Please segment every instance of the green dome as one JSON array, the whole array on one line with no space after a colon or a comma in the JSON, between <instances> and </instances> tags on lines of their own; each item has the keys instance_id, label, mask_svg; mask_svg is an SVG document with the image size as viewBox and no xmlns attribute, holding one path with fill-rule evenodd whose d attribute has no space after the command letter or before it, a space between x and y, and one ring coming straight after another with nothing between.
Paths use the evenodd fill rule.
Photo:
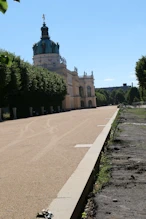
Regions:
<instances>
[{"instance_id":1,"label":"green dome","mask_svg":"<svg viewBox=\"0 0 146 219\"><path fill-rule=\"evenodd\" d=\"M48 28L44 22L43 25L41 29L42 33L42 35L41 39L37 44L36 42L33 46L33 55L44 54L52 53L59 54L59 44L57 43L58 44L54 43L51 39L50 41L50 37L48 33Z\"/></svg>"}]
</instances>

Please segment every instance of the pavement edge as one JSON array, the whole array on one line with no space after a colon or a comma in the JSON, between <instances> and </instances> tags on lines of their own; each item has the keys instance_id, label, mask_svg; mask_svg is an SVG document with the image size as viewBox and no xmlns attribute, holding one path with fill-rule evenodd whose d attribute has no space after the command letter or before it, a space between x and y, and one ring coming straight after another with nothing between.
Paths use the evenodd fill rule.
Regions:
<instances>
[{"instance_id":1,"label":"pavement edge","mask_svg":"<svg viewBox=\"0 0 146 219\"><path fill-rule=\"evenodd\" d=\"M110 131L112 123L116 117L119 110L118 108L105 127L103 129L99 136L97 137L92 146L81 161L76 169L69 179L67 181L56 197L51 203L48 208L53 214L54 215L54 219L77 219L79 216L82 210L81 206L84 206L86 198L89 193L94 182L94 170L98 171L100 160L101 152L103 148L105 142Z\"/></svg>"}]
</instances>

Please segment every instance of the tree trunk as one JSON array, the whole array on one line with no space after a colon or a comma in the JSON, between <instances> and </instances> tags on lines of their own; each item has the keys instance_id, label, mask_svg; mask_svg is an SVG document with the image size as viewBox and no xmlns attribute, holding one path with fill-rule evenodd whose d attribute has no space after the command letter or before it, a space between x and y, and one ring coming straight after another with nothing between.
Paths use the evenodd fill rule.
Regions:
<instances>
[{"instance_id":1,"label":"tree trunk","mask_svg":"<svg viewBox=\"0 0 146 219\"><path fill-rule=\"evenodd\" d=\"M42 106L41 109L41 114L44 115L44 106Z\"/></svg>"},{"instance_id":2,"label":"tree trunk","mask_svg":"<svg viewBox=\"0 0 146 219\"><path fill-rule=\"evenodd\" d=\"M33 115L33 109L34 108L30 107L29 108L30 117L34 116Z\"/></svg>"},{"instance_id":3,"label":"tree trunk","mask_svg":"<svg viewBox=\"0 0 146 219\"><path fill-rule=\"evenodd\" d=\"M17 108L15 107L13 107L12 111L13 109L13 119L17 119Z\"/></svg>"},{"instance_id":4,"label":"tree trunk","mask_svg":"<svg viewBox=\"0 0 146 219\"><path fill-rule=\"evenodd\" d=\"M0 123L2 120L2 108L0 108Z\"/></svg>"},{"instance_id":5,"label":"tree trunk","mask_svg":"<svg viewBox=\"0 0 146 219\"><path fill-rule=\"evenodd\" d=\"M141 91L142 97L142 102L143 100L143 94L144 96L143 85L142 88L142 93Z\"/></svg>"},{"instance_id":6,"label":"tree trunk","mask_svg":"<svg viewBox=\"0 0 146 219\"><path fill-rule=\"evenodd\" d=\"M60 106L57 107L58 111L59 113L60 111Z\"/></svg>"},{"instance_id":7,"label":"tree trunk","mask_svg":"<svg viewBox=\"0 0 146 219\"><path fill-rule=\"evenodd\" d=\"M50 113L53 113L53 106L50 106Z\"/></svg>"}]
</instances>

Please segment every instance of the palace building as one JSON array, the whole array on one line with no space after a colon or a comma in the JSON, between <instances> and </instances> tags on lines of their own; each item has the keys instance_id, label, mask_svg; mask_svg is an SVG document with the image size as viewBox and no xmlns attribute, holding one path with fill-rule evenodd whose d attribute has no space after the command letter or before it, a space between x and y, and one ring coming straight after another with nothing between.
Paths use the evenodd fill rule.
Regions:
<instances>
[{"instance_id":1,"label":"palace building","mask_svg":"<svg viewBox=\"0 0 146 219\"><path fill-rule=\"evenodd\" d=\"M91 72L91 75L87 75L84 71L84 75L82 77L78 76L78 71L76 67L74 67L74 71L71 71L67 69L67 67L66 60L60 56L59 49L60 47L58 43L53 42L50 38L48 31L48 27L46 25L45 20L42 27L41 28L41 37L40 41L34 44L33 47L33 64L36 66L41 66L48 69L49 70L57 73L63 77L66 83L67 87L67 94L62 104L62 108L65 110L96 107L96 101L95 92L94 81L93 72Z\"/></svg>"}]
</instances>

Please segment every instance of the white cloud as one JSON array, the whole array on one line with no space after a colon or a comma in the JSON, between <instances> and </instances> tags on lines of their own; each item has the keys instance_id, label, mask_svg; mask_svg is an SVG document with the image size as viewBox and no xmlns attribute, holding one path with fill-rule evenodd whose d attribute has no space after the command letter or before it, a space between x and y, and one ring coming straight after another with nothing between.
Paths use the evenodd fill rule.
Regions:
<instances>
[{"instance_id":1,"label":"white cloud","mask_svg":"<svg viewBox=\"0 0 146 219\"><path fill-rule=\"evenodd\" d=\"M104 81L114 81L116 79L112 78L108 78L104 79Z\"/></svg>"}]
</instances>

